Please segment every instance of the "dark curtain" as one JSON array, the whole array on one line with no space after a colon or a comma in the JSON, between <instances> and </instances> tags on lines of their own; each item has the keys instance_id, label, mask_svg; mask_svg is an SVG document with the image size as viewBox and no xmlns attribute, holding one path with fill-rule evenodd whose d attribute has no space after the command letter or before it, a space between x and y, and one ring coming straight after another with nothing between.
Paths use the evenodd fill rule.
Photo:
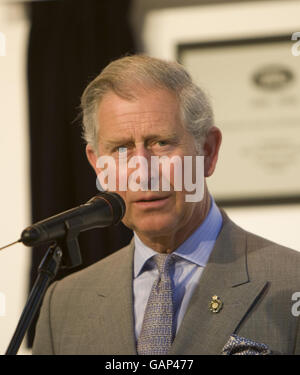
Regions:
<instances>
[{"instance_id":1,"label":"dark curtain","mask_svg":"<svg viewBox=\"0 0 300 375\"><path fill-rule=\"evenodd\" d=\"M86 202L90 198L98 193L96 186L96 177L85 156L85 145L81 135L80 120L78 120L80 97L87 84L112 60L126 54L136 52L127 17L130 5L130 0L65 0L61 1L33 2L30 6L31 26L28 53L28 73L31 161L32 223ZM96 229L79 234L79 240L83 261L83 265L72 270L60 270L57 279L64 277L99 260L127 244L133 233L120 223L118 226L102 229ZM30 276L30 290L37 275L37 268L48 247L33 248L32 255L32 264ZM32 346L36 322L36 318L28 332L28 347Z\"/></svg>"}]
</instances>

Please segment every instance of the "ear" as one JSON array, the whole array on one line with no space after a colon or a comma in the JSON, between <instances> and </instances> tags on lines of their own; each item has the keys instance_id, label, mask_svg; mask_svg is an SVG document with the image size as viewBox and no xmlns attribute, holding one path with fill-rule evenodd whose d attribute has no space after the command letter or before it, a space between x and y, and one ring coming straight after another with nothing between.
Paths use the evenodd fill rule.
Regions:
<instances>
[{"instance_id":1,"label":"ear","mask_svg":"<svg viewBox=\"0 0 300 375\"><path fill-rule=\"evenodd\" d=\"M213 126L209 131L207 136L203 147L205 159L204 160L204 171L205 177L210 177L214 172L217 163L219 151L221 145L222 139L222 134L219 128Z\"/></svg>"},{"instance_id":2,"label":"ear","mask_svg":"<svg viewBox=\"0 0 300 375\"><path fill-rule=\"evenodd\" d=\"M90 144L87 144L86 149L86 155L88 160L90 164L94 170L96 174L96 176L99 172L96 165L97 163L97 156L94 150Z\"/></svg>"}]
</instances>

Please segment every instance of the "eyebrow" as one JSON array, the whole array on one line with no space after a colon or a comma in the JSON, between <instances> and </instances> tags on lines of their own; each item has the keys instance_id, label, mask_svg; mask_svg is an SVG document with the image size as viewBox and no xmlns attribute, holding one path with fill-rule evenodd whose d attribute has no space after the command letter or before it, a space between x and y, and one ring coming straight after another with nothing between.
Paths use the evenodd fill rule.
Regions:
<instances>
[{"instance_id":1,"label":"eyebrow","mask_svg":"<svg viewBox=\"0 0 300 375\"><path fill-rule=\"evenodd\" d=\"M142 137L143 141L150 141L164 138L171 139L177 139L178 137L177 133L163 133L161 134L150 134L144 137ZM131 137L129 138L121 138L104 140L102 141L105 145L110 146L114 146L124 144L135 143L135 140Z\"/></svg>"},{"instance_id":2,"label":"eyebrow","mask_svg":"<svg viewBox=\"0 0 300 375\"><path fill-rule=\"evenodd\" d=\"M126 145L132 143L134 143L134 140L131 138L119 138L121 139L112 140L108 140L102 141L102 145L103 143L106 148L108 148L115 147L119 145Z\"/></svg>"}]
</instances>

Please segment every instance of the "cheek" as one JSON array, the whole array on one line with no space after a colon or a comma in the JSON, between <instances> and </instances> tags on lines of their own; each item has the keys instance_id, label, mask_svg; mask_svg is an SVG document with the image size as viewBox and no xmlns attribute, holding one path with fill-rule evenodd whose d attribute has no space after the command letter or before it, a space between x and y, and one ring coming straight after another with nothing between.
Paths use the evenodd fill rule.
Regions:
<instances>
[{"instance_id":1,"label":"cheek","mask_svg":"<svg viewBox=\"0 0 300 375\"><path fill-rule=\"evenodd\" d=\"M132 213L131 212L131 208L127 201L127 197L126 192L122 191L116 191L123 199L125 203L126 208L124 218L123 216L122 222L126 225L128 226L131 222Z\"/></svg>"},{"instance_id":2,"label":"cheek","mask_svg":"<svg viewBox=\"0 0 300 375\"><path fill-rule=\"evenodd\" d=\"M117 190L123 193L124 193L127 191L128 173L127 166L122 167L122 164L121 167L119 165L116 172Z\"/></svg>"},{"instance_id":3,"label":"cheek","mask_svg":"<svg viewBox=\"0 0 300 375\"><path fill-rule=\"evenodd\" d=\"M193 216L196 207L194 203L188 202L186 202L186 193L184 192L176 192L176 200L174 206L171 211L172 217L182 224L183 225L184 225L190 221Z\"/></svg>"},{"instance_id":4,"label":"cheek","mask_svg":"<svg viewBox=\"0 0 300 375\"><path fill-rule=\"evenodd\" d=\"M161 185L163 188L163 190L168 190L164 187L170 186L170 190L174 191L179 192L183 191L183 158L178 155L168 158L162 159L160 166L160 170L159 174L160 174Z\"/></svg>"}]
</instances>

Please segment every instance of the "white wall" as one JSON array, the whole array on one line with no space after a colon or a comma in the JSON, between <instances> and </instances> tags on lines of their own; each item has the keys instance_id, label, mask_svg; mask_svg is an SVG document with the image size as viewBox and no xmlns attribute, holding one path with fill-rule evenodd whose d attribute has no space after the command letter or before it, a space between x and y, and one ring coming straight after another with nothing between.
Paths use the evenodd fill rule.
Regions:
<instances>
[{"instance_id":1,"label":"white wall","mask_svg":"<svg viewBox=\"0 0 300 375\"><path fill-rule=\"evenodd\" d=\"M0 2L0 31L6 40L5 53L0 54L0 159L1 183L0 205L1 209L0 214L0 247L19 238L22 229L30 223L30 205L28 151L28 126L26 80L26 57L27 41L29 26L22 5L10 5ZM30 249L18 244L0 252L0 354L4 354L13 334L26 301L27 296ZM18 354L29 353L23 345Z\"/></svg>"},{"instance_id":2,"label":"white wall","mask_svg":"<svg viewBox=\"0 0 300 375\"><path fill-rule=\"evenodd\" d=\"M248 38L258 36L273 36L300 31L300 1L268 1L266 2L246 2L216 5L185 7L161 10L154 10L148 13L145 19L142 38L144 43L145 52L155 57L170 59L176 59L176 47L179 42L184 43L203 41ZM300 251L300 238L299 234L300 214L300 204L295 205L282 205L232 208L226 208L227 214L239 225L250 231L276 242ZM213 192L213 179L208 179L208 184ZM209 93L213 100L213 91ZM238 170L235 177L239 178ZM219 157L222 158L222 149ZM298 174L294 178L299 178Z\"/></svg>"}]
</instances>

